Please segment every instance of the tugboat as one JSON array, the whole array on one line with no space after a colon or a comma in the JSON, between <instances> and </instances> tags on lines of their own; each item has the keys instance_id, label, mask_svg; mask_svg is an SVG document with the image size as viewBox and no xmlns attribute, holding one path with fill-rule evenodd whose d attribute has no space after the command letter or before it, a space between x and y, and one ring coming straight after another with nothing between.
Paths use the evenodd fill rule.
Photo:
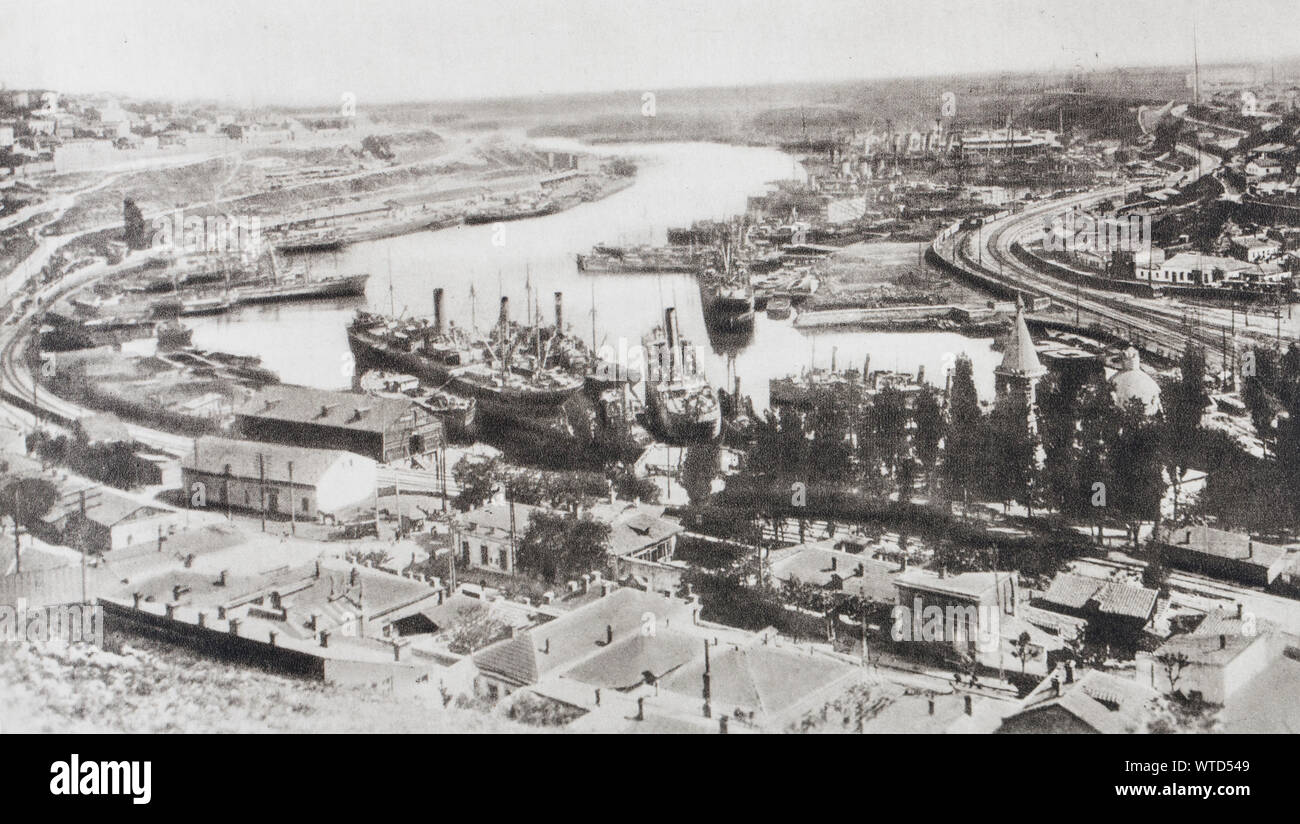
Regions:
<instances>
[{"instance_id":1,"label":"tugboat","mask_svg":"<svg viewBox=\"0 0 1300 824\"><path fill-rule=\"evenodd\" d=\"M673 441L684 442L713 441L719 436L721 429L721 411L717 396L699 369L694 349L688 341L679 336L675 308L670 307L665 310L664 326L657 327L642 340L649 362L645 385L646 405L649 419L662 435Z\"/></svg>"}]
</instances>

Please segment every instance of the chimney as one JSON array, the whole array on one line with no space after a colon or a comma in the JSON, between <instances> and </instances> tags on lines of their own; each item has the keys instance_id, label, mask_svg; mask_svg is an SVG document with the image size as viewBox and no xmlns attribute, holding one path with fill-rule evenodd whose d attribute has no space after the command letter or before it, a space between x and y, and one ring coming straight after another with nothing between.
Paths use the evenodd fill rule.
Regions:
<instances>
[{"instance_id":1,"label":"chimney","mask_svg":"<svg viewBox=\"0 0 1300 824\"><path fill-rule=\"evenodd\" d=\"M198 627L207 627L207 614L201 610L198 614Z\"/></svg>"},{"instance_id":2,"label":"chimney","mask_svg":"<svg viewBox=\"0 0 1300 824\"><path fill-rule=\"evenodd\" d=\"M932 696L928 700L928 714L932 716L935 714L935 700Z\"/></svg>"},{"instance_id":3,"label":"chimney","mask_svg":"<svg viewBox=\"0 0 1300 824\"><path fill-rule=\"evenodd\" d=\"M229 631L231 635L238 636L238 631L240 624L240 620L237 618L231 618L229 621Z\"/></svg>"},{"instance_id":4,"label":"chimney","mask_svg":"<svg viewBox=\"0 0 1300 824\"><path fill-rule=\"evenodd\" d=\"M908 557L906 552L901 553L900 568L900 572L905 572L908 568Z\"/></svg>"},{"instance_id":5,"label":"chimney","mask_svg":"<svg viewBox=\"0 0 1300 824\"><path fill-rule=\"evenodd\" d=\"M218 585L224 587L228 585L228 580L229 572L226 568L220 571Z\"/></svg>"},{"instance_id":6,"label":"chimney","mask_svg":"<svg viewBox=\"0 0 1300 824\"><path fill-rule=\"evenodd\" d=\"M1239 601L1236 605L1236 615L1238 619L1242 619L1244 616L1244 604Z\"/></svg>"},{"instance_id":7,"label":"chimney","mask_svg":"<svg viewBox=\"0 0 1300 824\"><path fill-rule=\"evenodd\" d=\"M1051 680L1054 696L1061 696L1061 680L1059 675L1054 674ZM969 696L968 698L968 708L969 706Z\"/></svg>"},{"instance_id":8,"label":"chimney","mask_svg":"<svg viewBox=\"0 0 1300 824\"><path fill-rule=\"evenodd\" d=\"M675 349L677 345L677 327L675 311L675 307L669 307L664 310L665 314L664 329L668 345L670 351Z\"/></svg>"},{"instance_id":9,"label":"chimney","mask_svg":"<svg viewBox=\"0 0 1300 824\"><path fill-rule=\"evenodd\" d=\"M555 322L556 334L563 334L563 293L559 291L554 292Z\"/></svg>"},{"instance_id":10,"label":"chimney","mask_svg":"<svg viewBox=\"0 0 1300 824\"><path fill-rule=\"evenodd\" d=\"M398 641L394 641L393 644L394 661L400 662L402 658L402 653L403 645Z\"/></svg>"},{"instance_id":11,"label":"chimney","mask_svg":"<svg viewBox=\"0 0 1300 824\"><path fill-rule=\"evenodd\" d=\"M133 595L133 605L135 609L139 610L142 598L142 594L136 591Z\"/></svg>"},{"instance_id":12,"label":"chimney","mask_svg":"<svg viewBox=\"0 0 1300 824\"><path fill-rule=\"evenodd\" d=\"M968 716L972 714L972 696L968 694L964 696L964 711Z\"/></svg>"},{"instance_id":13,"label":"chimney","mask_svg":"<svg viewBox=\"0 0 1300 824\"><path fill-rule=\"evenodd\" d=\"M939 579L946 579L946 567L942 564L939 569Z\"/></svg>"},{"instance_id":14,"label":"chimney","mask_svg":"<svg viewBox=\"0 0 1300 824\"><path fill-rule=\"evenodd\" d=\"M1067 684L1075 682L1075 663L1072 659L1065 662L1065 679Z\"/></svg>"},{"instance_id":15,"label":"chimney","mask_svg":"<svg viewBox=\"0 0 1300 824\"><path fill-rule=\"evenodd\" d=\"M445 589L440 589L437 593L437 603L440 607L444 602Z\"/></svg>"},{"instance_id":16,"label":"chimney","mask_svg":"<svg viewBox=\"0 0 1300 824\"><path fill-rule=\"evenodd\" d=\"M222 620L226 619L227 615L227 609L225 605L218 605L218 610L217 617Z\"/></svg>"},{"instance_id":17,"label":"chimney","mask_svg":"<svg viewBox=\"0 0 1300 824\"><path fill-rule=\"evenodd\" d=\"M543 650L544 654L549 654L550 650L550 641L549 637L545 639L544 646Z\"/></svg>"},{"instance_id":18,"label":"chimney","mask_svg":"<svg viewBox=\"0 0 1300 824\"><path fill-rule=\"evenodd\" d=\"M728 722L729 720L727 716L724 715L719 717L719 734L728 734Z\"/></svg>"},{"instance_id":19,"label":"chimney","mask_svg":"<svg viewBox=\"0 0 1300 824\"><path fill-rule=\"evenodd\" d=\"M175 602L169 602L165 604L165 616L169 619L173 619L175 616L175 612L177 605Z\"/></svg>"},{"instance_id":20,"label":"chimney","mask_svg":"<svg viewBox=\"0 0 1300 824\"><path fill-rule=\"evenodd\" d=\"M613 638L613 632L612 625L607 624L606 629L606 645L612 644Z\"/></svg>"},{"instance_id":21,"label":"chimney","mask_svg":"<svg viewBox=\"0 0 1300 824\"><path fill-rule=\"evenodd\" d=\"M601 701L601 692L600 688L595 688L595 705L600 707Z\"/></svg>"},{"instance_id":22,"label":"chimney","mask_svg":"<svg viewBox=\"0 0 1300 824\"><path fill-rule=\"evenodd\" d=\"M1226 649L1227 643L1226 638L1227 638L1226 634L1219 634L1219 649Z\"/></svg>"},{"instance_id":23,"label":"chimney","mask_svg":"<svg viewBox=\"0 0 1300 824\"><path fill-rule=\"evenodd\" d=\"M644 697L638 697L637 702L637 712L636 721L644 721Z\"/></svg>"},{"instance_id":24,"label":"chimney","mask_svg":"<svg viewBox=\"0 0 1300 824\"><path fill-rule=\"evenodd\" d=\"M923 384L924 382L925 369L924 365L919 365L917 373L917 384Z\"/></svg>"},{"instance_id":25,"label":"chimney","mask_svg":"<svg viewBox=\"0 0 1300 824\"><path fill-rule=\"evenodd\" d=\"M1248 537L1247 554L1248 559L1253 557L1253 538Z\"/></svg>"},{"instance_id":26,"label":"chimney","mask_svg":"<svg viewBox=\"0 0 1300 824\"><path fill-rule=\"evenodd\" d=\"M271 630L268 634L268 642L270 646L275 647L278 634L275 630Z\"/></svg>"},{"instance_id":27,"label":"chimney","mask_svg":"<svg viewBox=\"0 0 1300 824\"><path fill-rule=\"evenodd\" d=\"M444 321L443 316L443 297L444 291L442 287L435 287L433 292L434 330L437 335L441 336L443 332Z\"/></svg>"},{"instance_id":28,"label":"chimney","mask_svg":"<svg viewBox=\"0 0 1300 824\"><path fill-rule=\"evenodd\" d=\"M327 648L329 640L330 634L329 630L322 630L319 634L320 647Z\"/></svg>"},{"instance_id":29,"label":"chimney","mask_svg":"<svg viewBox=\"0 0 1300 824\"><path fill-rule=\"evenodd\" d=\"M509 298L506 296L501 296L499 322L503 328L508 328L509 320Z\"/></svg>"}]
</instances>

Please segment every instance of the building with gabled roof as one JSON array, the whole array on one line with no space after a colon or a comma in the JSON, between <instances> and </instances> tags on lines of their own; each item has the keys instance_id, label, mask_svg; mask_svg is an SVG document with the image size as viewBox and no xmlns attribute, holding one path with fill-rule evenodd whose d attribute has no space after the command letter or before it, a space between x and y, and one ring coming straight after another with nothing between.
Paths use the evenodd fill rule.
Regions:
<instances>
[{"instance_id":1,"label":"building with gabled roof","mask_svg":"<svg viewBox=\"0 0 1300 824\"><path fill-rule=\"evenodd\" d=\"M1090 628L1097 633L1093 637L1132 643L1137 635L1155 615L1158 591L1124 581L1105 579L1061 571L1054 577L1048 589L1036 601L1040 606L1068 615L1086 619Z\"/></svg>"},{"instance_id":2,"label":"building with gabled roof","mask_svg":"<svg viewBox=\"0 0 1300 824\"><path fill-rule=\"evenodd\" d=\"M377 469L374 460L343 450L314 449L276 444L205 436L195 440L194 450L182 457L182 481L188 496L195 494L194 484L202 484L204 506L219 509L235 508L308 519L336 520L348 510L361 505L376 493Z\"/></svg>"},{"instance_id":3,"label":"building with gabled roof","mask_svg":"<svg viewBox=\"0 0 1300 824\"><path fill-rule=\"evenodd\" d=\"M1062 667L1047 678L1020 702L1020 709L1004 718L996 733L1082 733L1127 734L1137 732L1143 728L1158 695L1156 691L1137 682L1098 670L1090 670L1076 677L1072 668Z\"/></svg>"},{"instance_id":4,"label":"building with gabled roof","mask_svg":"<svg viewBox=\"0 0 1300 824\"><path fill-rule=\"evenodd\" d=\"M1269 586L1295 558L1296 546L1279 546L1254 539L1252 535L1217 529L1204 525L1191 525L1162 530L1160 544L1162 556L1168 564L1188 571L1255 586Z\"/></svg>"},{"instance_id":5,"label":"building with gabled roof","mask_svg":"<svg viewBox=\"0 0 1300 824\"><path fill-rule=\"evenodd\" d=\"M671 630L674 624L683 627L690 626L696 606L692 603L630 588L619 588L574 610L532 627L512 632L512 636L475 653L473 660L479 672L475 689L493 700L522 688L531 686L548 677L563 674L608 651L616 652L610 671L617 681L620 673L625 675L626 660L639 660L638 656L658 656L658 652L647 652L643 646L615 647L641 632L658 633ZM598 678L599 664L579 670L585 678Z\"/></svg>"},{"instance_id":6,"label":"building with gabled roof","mask_svg":"<svg viewBox=\"0 0 1300 824\"><path fill-rule=\"evenodd\" d=\"M412 400L283 384L260 388L235 408L236 426L242 435L253 439L298 445L309 444L319 448L348 450L380 462L391 462L431 453L443 446L444 439L441 421L429 411Z\"/></svg>"}]
</instances>

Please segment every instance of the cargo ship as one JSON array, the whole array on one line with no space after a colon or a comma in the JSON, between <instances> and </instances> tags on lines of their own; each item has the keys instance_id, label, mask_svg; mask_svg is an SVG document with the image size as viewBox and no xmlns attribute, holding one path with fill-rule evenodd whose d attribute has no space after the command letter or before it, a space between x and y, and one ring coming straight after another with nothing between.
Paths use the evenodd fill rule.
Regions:
<instances>
[{"instance_id":1,"label":"cargo ship","mask_svg":"<svg viewBox=\"0 0 1300 824\"><path fill-rule=\"evenodd\" d=\"M643 338L643 345L650 365L645 382L646 409L650 423L666 438L680 442L709 441L716 439L721 432L721 410L716 394L699 368L694 347L681 337L678 329L675 308L670 307L665 310L664 324Z\"/></svg>"},{"instance_id":2,"label":"cargo ship","mask_svg":"<svg viewBox=\"0 0 1300 824\"><path fill-rule=\"evenodd\" d=\"M711 251L690 246L653 247L649 246L617 247L598 245L588 254L577 254L578 271L598 272L692 273L714 262L714 256Z\"/></svg>"},{"instance_id":3,"label":"cargo ship","mask_svg":"<svg viewBox=\"0 0 1300 824\"><path fill-rule=\"evenodd\" d=\"M276 236L272 241L273 249L288 254L300 254L304 253L338 251L348 244L342 233L335 230L325 230L325 231L284 233Z\"/></svg>"},{"instance_id":4,"label":"cargo ship","mask_svg":"<svg viewBox=\"0 0 1300 824\"><path fill-rule=\"evenodd\" d=\"M360 310L347 330L350 348L358 366L374 366L410 374L438 388L476 401L479 416L509 425L544 429L565 428L565 405L584 388L584 378L539 365L516 369L512 364L513 346L503 340L497 348L483 340L476 340L453 326L443 327L440 288L435 290L434 319L391 319ZM508 330L508 298L502 297L500 327Z\"/></svg>"},{"instance_id":5,"label":"cargo ship","mask_svg":"<svg viewBox=\"0 0 1300 824\"><path fill-rule=\"evenodd\" d=\"M769 379L769 404L773 407L790 407L798 409L811 409L818 398L830 396L853 406L869 400L887 388L902 392L908 403L924 388L924 369L915 376L907 373L884 370L871 372L869 357L864 364L864 373L854 369L836 370L833 358L831 369L808 369L799 374ZM861 378L866 373L866 381Z\"/></svg>"},{"instance_id":6,"label":"cargo ship","mask_svg":"<svg viewBox=\"0 0 1300 824\"><path fill-rule=\"evenodd\" d=\"M363 296L369 274L354 274L328 277L313 280L301 279L278 281L266 284L242 286L231 290L231 299L236 305L248 304Z\"/></svg>"},{"instance_id":7,"label":"cargo ship","mask_svg":"<svg viewBox=\"0 0 1300 824\"><path fill-rule=\"evenodd\" d=\"M464 222L470 225L503 222L545 216L559 211L559 206L555 201L548 200L534 203L520 204L505 204L498 207L481 209L467 214L464 218Z\"/></svg>"}]
</instances>

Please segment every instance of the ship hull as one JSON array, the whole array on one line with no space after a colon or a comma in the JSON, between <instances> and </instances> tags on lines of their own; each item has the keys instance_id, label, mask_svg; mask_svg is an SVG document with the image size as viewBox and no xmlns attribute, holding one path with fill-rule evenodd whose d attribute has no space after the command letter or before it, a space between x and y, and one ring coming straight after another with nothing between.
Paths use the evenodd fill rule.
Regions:
<instances>
[{"instance_id":1,"label":"ship hull","mask_svg":"<svg viewBox=\"0 0 1300 824\"><path fill-rule=\"evenodd\" d=\"M238 291L234 301L241 304L269 303L344 297L364 296L368 275L355 275L324 281L312 282L297 286L268 287L264 289L251 289Z\"/></svg>"},{"instance_id":2,"label":"ship hull","mask_svg":"<svg viewBox=\"0 0 1300 824\"><path fill-rule=\"evenodd\" d=\"M477 409L476 416L483 421L491 420L534 428L547 426L563 416L563 405L582 390L581 381L570 387L525 390L489 386L463 374L464 367L445 365L415 353L400 351L355 330L348 330L349 345L358 366L375 366L414 375L421 380L465 398L474 399Z\"/></svg>"}]
</instances>

